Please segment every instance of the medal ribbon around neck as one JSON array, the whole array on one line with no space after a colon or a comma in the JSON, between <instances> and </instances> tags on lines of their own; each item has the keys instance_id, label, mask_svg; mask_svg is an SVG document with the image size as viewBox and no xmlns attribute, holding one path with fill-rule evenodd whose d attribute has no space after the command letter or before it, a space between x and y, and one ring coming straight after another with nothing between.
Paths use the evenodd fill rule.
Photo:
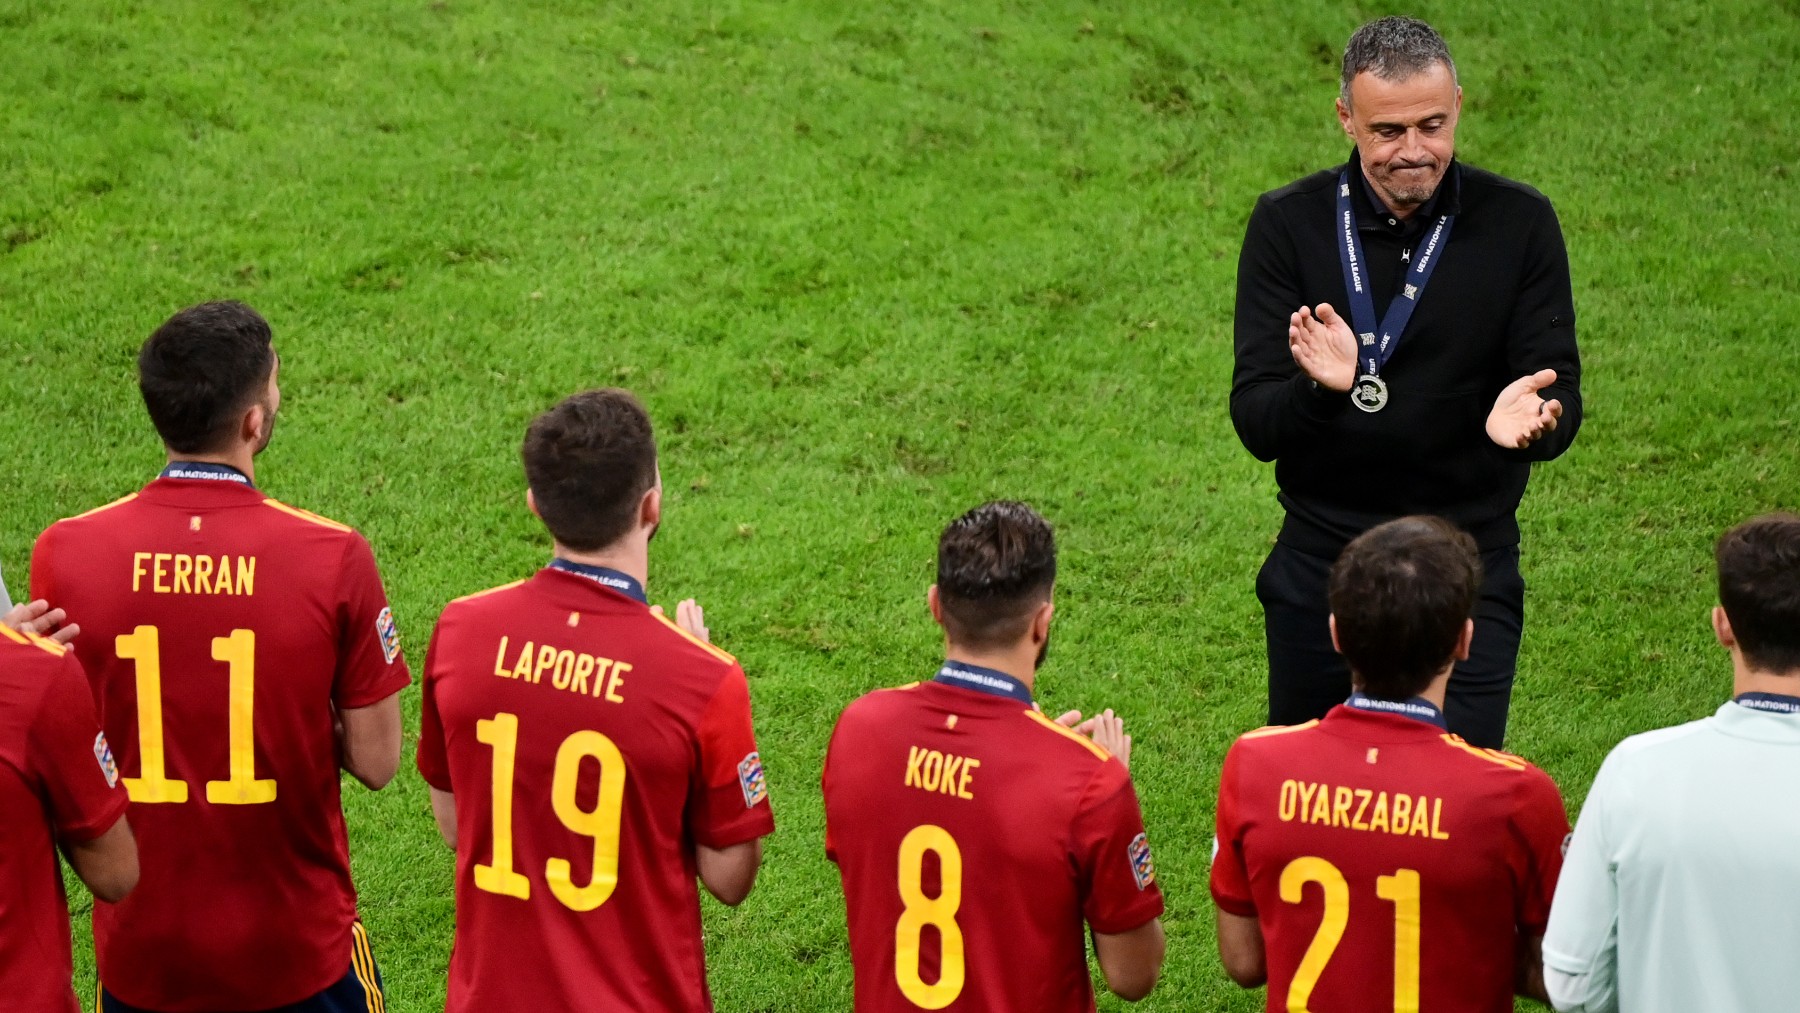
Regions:
<instances>
[{"instance_id":1,"label":"medal ribbon around neck","mask_svg":"<svg viewBox=\"0 0 1800 1013\"><path fill-rule=\"evenodd\" d=\"M1352 322L1358 346L1358 377L1352 391L1352 400L1362 411L1377 412L1387 404L1387 388L1379 372L1391 358L1449 240L1455 215L1438 216L1423 247L1415 253L1406 273L1404 288L1391 302L1385 316L1377 323L1367 266L1353 205L1348 170L1340 174L1336 204L1340 254Z\"/></svg>"}]
</instances>

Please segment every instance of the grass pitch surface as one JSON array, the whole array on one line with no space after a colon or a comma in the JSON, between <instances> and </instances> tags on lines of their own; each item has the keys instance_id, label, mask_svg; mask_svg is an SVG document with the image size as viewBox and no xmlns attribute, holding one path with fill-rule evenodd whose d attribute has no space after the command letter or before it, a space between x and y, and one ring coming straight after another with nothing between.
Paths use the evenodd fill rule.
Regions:
<instances>
[{"instance_id":1,"label":"grass pitch surface","mask_svg":"<svg viewBox=\"0 0 1800 1013\"><path fill-rule=\"evenodd\" d=\"M1026 498L1056 522L1063 551L1055 651L1040 680L1045 710L1118 708L1137 737L1134 768L1169 900L1170 963L1146 1010L1259 1009L1217 966L1205 880L1217 765L1230 739L1263 717L1262 632L1251 579L1280 521L1270 471L1239 448L1227 417L1231 302L1241 225L1256 195L1346 155L1331 109L1338 50L1372 5L876 3L172 2L2 4L5 155L0 161L0 299L6 308L0 555L19 594L31 538L48 523L136 489L161 462L131 378L136 346L171 310L206 298L241 297L270 317L284 358L284 421L258 475L272 495L360 526L376 547L416 667L436 611L450 598L530 573L548 550L522 503L516 447L527 418L574 388L620 383L641 393L659 425L669 498L650 583L656 601L698 595L721 643L747 666L780 824L756 893L741 910L707 909L713 987L722 1010L847 1009L850 975L834 871L823 859L818 767L835 714L857 693L929 675L941 649L923 604L937 530L954 514L990 496ZM1796 10L1787 0L1418 7L1452 42L1467 93L1459 147L1465 159L1534 184L1558 204L1573 264L1589 414L1574 449L1536 474L1523 511L1529 619L1508 743L1556 775L1574 812L1604 752L1626 734L1708 713L1728 691L1728 665L1708 639L1711 540L1744 515L1799 504L1800 366L1795 353L1800 216ZM362 905L397 1013L440 1009L452 928L451 857L437 842L409 744L403 775L384 792L345 791Z\"/></svg>"}]
</instances>

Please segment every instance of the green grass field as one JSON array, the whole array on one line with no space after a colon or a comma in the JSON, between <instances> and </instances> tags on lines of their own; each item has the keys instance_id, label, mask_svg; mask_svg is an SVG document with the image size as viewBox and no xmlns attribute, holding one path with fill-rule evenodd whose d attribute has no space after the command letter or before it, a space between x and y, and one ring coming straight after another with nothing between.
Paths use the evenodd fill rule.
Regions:
<instances>
[{"instance_id":1,"label":"green grass field","mask_svg":"<svg viewBox=\"0 0 1800 1013\"><path fill-rule=\"evenodd\" d=\"M966 507L995 496L1028 499L1057 523L1062 555L1056 649L1039 683L1045 710L1118 708L1137 737L1134 768L1168 900L1169 965L1146 1010L1259 1010L1222 976L1205 878L1218 764L1231 739L1263 718L1263 643L1251 579L1280 521L1271 473L1240 448L1227 417L1231 303L1241 226L1256 195L1346 155L1330 106L1342 41L1381 5L943 0L910 3L622 2L64 3L0 0L5 148L0 157L0 304L4 304L0 558L18 595L32 539L48 523L135 490L161 463L132 378L135 348L170 311L205 298L243 298L270 317L283 358L284 419L257 477L272 495L357 525L374 543L416 668L436 613L448 599L529 573L548 546L523 504L516 448L527 418L575 388L618 384L638 390L659 424L668 507L650 578L655 601L698 595L719 640L749 671L779 822L757 891L740 910L707 909L713 989L722 1011L846 1010L851 976L834 869L823 859L818 767L835 714L858 693L929 674L941 649L923 603L938 529ZM1706 714L1728 693L1729 667L1707 628L1712 539L1747 514L1800 506L1799 175L1800 9L1790 0L1414 5L1450 39L1467 93L1459 150L1465 159L1533 184L1557 202L1571 253L1585 362L1586 426L1570 454L1538 470L1523 511L1529 619L1508 744L1550 770L1575 811L1604 753L1625 734ZM401 777L380 794L345 789L358 884L395 1013L440 1009L452 929L451 869L411 761L417 690L406 693L409 743ZM77 953L88 947L85 894L77 891Z\"/></svg>"}]
</instances>

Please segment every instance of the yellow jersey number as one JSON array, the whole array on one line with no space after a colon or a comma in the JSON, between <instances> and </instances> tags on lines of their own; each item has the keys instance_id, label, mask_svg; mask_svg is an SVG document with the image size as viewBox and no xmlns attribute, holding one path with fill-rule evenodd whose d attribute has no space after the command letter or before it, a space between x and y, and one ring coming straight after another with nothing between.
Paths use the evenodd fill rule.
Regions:
<instances>
[{"instance_id":1,"label":"yellow jersey number","mask_svg":"<svg viewBox=\"0 0 1800 1013\"><path fill-rule=\"evenodd\" d=\"M1286 1004L1287 1013L1311 1013L1309 1001L1318 981L1345 932L1349 915L1349 886L1341 871L1324 858L1310 856L1295 858L1283 870L1279 883L1280 898L1289 905L1302 903L1306 884L1317 884L1322 890L1324 903L1321 922L1290 983ZM1398 1013L1418 1013L1420 985L1420 875L1416 870L1402 869L1376 878L1376 896L1395 905L1393 980L1394 1010Z\"/></svg>"},{"instance_id":2,"label":"yellow jersey number","mask_svg":"<svg viewBox=\"0 0 1800 1013\"><path fill-rule=\"evenodd\" d=\"M228 665L228 779L206 781L206 801L215 804L256 804L272 802L278 797L276 780L255 778L254 705L255 633L247 629L234 629L226 636L212 638L211 657ZM189 796L189 782L167 776L163 722L160 632L157 626L143 625L115 638L116 656L134 662L141 776L123 778L132 804L185 803Z\"/></svg>"},{"instance_id":3,"label":"yellow jersey number","mask_svg":"<svg viewBox=\"0 0 1800 1013\"><path fill-rule=\"evenodd\" d=\"M569 860L559 857L547 859L544 875L553 896L566 907L577 912L591 911L605 903L617 887L620 831L626 774L624 758L615 744L599 731L583 730L566 737L557 751L551 789L552 810L566 828L593 840L592 873L588 885L575 885ZM493 718L476 721L477 739L492 748L492 817L493 841L491 862L474 866L474 884L482 891L530 900L531 880L514 869L512 822L515 761L519 734L519 717L509 713L497 713ZM581 762L590 757L600 762L599 794L592 809L583 809L576 797Z\"/></svg>"},{"instance_id":4,"label":"yellow jersey number","mask_svg":"<svg viewBox=\"0 0 1800 1013\"><path fill-rule=\"evenodd\" d=\"M965 984L964 938L955 917L960 907L962 888L962 859L958 845L945 829L928 823L911 829L901 841L898 856L898 884L904 907L895 931L895 974L901 992L912 1004L927 1010L943 1009L958 998ZM925 984L920 973L920 949L924 926L936 927L940 941L939 976L934 984ZM937 897L927 897L923 890L923 865L926 852L937 854L940 870L940 885Z\"/></svg>"}]
</instances>

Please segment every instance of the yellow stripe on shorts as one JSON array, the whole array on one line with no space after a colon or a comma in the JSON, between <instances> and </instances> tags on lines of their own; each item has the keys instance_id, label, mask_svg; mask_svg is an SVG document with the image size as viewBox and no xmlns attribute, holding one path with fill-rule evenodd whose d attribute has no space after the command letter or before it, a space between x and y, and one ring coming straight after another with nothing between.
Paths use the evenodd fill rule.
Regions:
<instances>
[{"instance_id":1,"label":"yellow stripe on shorts","mask_svg":"<svg viewBox=\"0 0 1800 1013\"><path fill-rule=\"evenodd\" d=\"M385 1013L385 998L381 989L366 931L360 922L353 922L352 927L353 942L352 963L353 970L364 989L368 1013Z\"/></svg>"}]
</instances>

